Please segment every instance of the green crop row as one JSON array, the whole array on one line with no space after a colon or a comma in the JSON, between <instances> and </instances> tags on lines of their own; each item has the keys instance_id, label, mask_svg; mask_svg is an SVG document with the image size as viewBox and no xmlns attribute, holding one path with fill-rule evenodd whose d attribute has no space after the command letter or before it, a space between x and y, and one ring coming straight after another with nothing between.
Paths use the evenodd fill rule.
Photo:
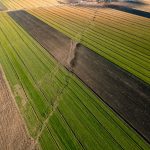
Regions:
<instances>
[{"instance_id":1,"label":"green crop row","mask_svg":"<svg viewBox=\"0 0 150 150\"><path fill-rule=\"evenodd\" d=\"M24 117L28 128L32 137L39 142L41 149L49 150L50 149L97 149L115 149L113 150L122 149L143 149L147 150L150 148L148 144L132 129L124 122L92 92L78 79L74 75L70 73L53 59L45 49L44 49L34 40L18 25L5 13L0 13L0 62L4 70L21 112ZM24 94L19 94L19 89L23 90ZM26 98L26 104L22 103Z\"/></svg>"},{"instance_id":2,"label":"green crop row","mask_svg":"<svg viewBox=\"0 0 150 150\"><path fill-rule=\"evenodd\" d=\"M48 24L72 38L76 40L112 62L131 73L149 84L150 82L150 48L149 50L150 44L150 32L149 30L150 24L149 20L141 17L137 18L135 15L129 16L133 21L135 17L135 22L125 20L122 18L117 17L108 15L106 10L99 10L90 9L77 7L55 7L53 8L40 8L28 11L30 13L34 15L43 21ZM146 23L143 23L144 19Z\"/></svg>"}]
</instances>

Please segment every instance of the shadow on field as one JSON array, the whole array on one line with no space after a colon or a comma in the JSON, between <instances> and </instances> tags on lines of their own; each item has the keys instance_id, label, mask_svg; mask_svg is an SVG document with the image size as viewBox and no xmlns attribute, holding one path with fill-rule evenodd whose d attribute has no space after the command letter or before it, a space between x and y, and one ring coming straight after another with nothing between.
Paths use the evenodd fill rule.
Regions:
<instances>
[{"instance_id":1,"label":"shadow on field","mask_svg":"<svg viewBox=\"0 0 150 150\"><path fill-rule=\"evenodd\" d=\"M58 61L75 74L89 87L100 97L102 98L104 102L114 110L120 116L146 139L150 142L150 95L149 90L150 92L150 86L146 84L139 79L97 54L93 51L87 48L80 44L75 42L55 29L49 26L35 17L28 13L24 11L8 12L8 14L19 24L36 40Z\"/></svg>"}]
</instances>

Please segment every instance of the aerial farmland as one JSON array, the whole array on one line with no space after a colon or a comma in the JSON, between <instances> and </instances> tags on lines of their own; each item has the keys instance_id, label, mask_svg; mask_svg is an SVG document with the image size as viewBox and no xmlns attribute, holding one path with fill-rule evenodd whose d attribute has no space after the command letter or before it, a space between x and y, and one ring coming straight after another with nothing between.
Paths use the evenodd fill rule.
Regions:
<instances>
[{"instance_id":1,"label":"aerial farmland","mask_svg":"<svg viewBox=\"0 0 150 150\"><path fill-rule=\"evenodd\" d=\"M150 150L150 0L44 0L0 0L0 150L83 150Z\"/></svg>"}]
</instances>

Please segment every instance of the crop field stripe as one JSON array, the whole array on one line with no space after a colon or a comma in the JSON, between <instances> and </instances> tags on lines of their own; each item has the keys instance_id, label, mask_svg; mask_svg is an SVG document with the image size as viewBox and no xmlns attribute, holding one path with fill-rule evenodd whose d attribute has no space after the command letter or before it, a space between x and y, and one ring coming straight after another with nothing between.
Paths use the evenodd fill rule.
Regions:
<instances>
[{"instance_id":1,"label":"crop field stripe","mask_svg":"<svg viewBox=\"0 0 150 150\"><path fill-rule=\"evenodd\" d=\"M25 65L23 66L26 66L26 67L32 78L36 85L37 86L47 101L48 103L48 100L45 95L39 87L38 84L36 84L36 82L33 76L27 66L24 64L24 62L21 58L21 56L20 59L23 61L21 62ZM27 46L34 54L36 57L36 55L28 45L28 43L26 43L15 29L13 30L16 31L16 32L20 38ZM42 61L40 60L38 56L37 57L42 63L44 65ZM19 56L19 54L17 52L18 58ZM9 24L11 24L10 21ZM7 20L7 19L6 18L6 20ZM13 24L12 25L13 27Z\"/></svg>"},{"instance_id":2,"label":"crop field stripe","mask_svg":"<svg viewBox=\"0 0 150 150\"><path fill-rule=\"evenodd\" d=\"M108 49L110 48L106 45L110 44L109 45L114 47L114 48L109 50L114 51L114 53L118 54L119 55L127 60L132 62L136 64L138 66L144 69L149 71L150 69L149 62L147 62L144 60L142 60L142 59L135 56L133 55L135 54L128 52L130 51L126 52L125 52L121 49L119 49L120 48L110 43L107 43L107 40L106 41L106 42L105 41L105 40L101 39L99 39L103 42L105 42L107 44L103 44L104 47ZM88 39L92 38L93 36L89 34L88 35ZM95 40L95 43L100 44L102 44L97 40ZM142 63L140 64L136 62L138 62ZM130 54L132 55L127 55ZM116 49L117 47L118 49ZM84 38L84 35L83 36Z\"/></svg>"},{"instance_id":3,"label":"crop field stripe","mask_svg":"<svg viewBox=\"0 0 150 150\"><path fill-rule=\"evenodd\" d=\"M32 108L34 108L34 112L36 112L35 109L35 107L32 106ZM37 118L39 118L39 114L38 113ZM8 60L10 60L9 58ZM26 91L25 89L24 91ZM5 51L5 50L4 49L4 51ZM8 55L7 54L7 56L8 56ZM12 65L12 62L11 63ZM14 68L14 67L13 66L13 68ZM23 87L23 89L24 89L24 88ZM30 101L29 100L29 102L30 102Z\"/></svg>"},{"instance_id":4,"label":"crop field stripe","mask_svg":"<svg viewBox=\"0 0 150 150\"><path fill-rule=\"evenodd\" d=\"M112 50L113 49L109 49L109 48L104 46L100 46L98 45L99 43L95 41L95 42L92 41L91 43L90 39L91 40L89 35L89 38L83 36L86 41L88 41L90 42L85 42L87 43L94 46L96 48L101 50L104 49L101 54L104 53L102 56L106 54L107 55L109 56L107 57L111 57L115 59L116 59L120 57L120 61L118 60L119 62L127 66L128 67L129 67L128 62L130 62L130 68L131 68L136 71L149 78L149 77L148 73L149 69L145 69L145 68L141 66L143 65L138 65L138 63L133 62L131 57L130 61L129 59L125 59L127 58L123 55L120 55L120 53L116 53L118 52ZM111 52L113 55L114 56L111 56ZM111 50L110 51L107 52L107 50ZM98 52L99 54L101 53L99 52ZM134 66L136 66L136 70L135 67ZM139 71L137 71L138 68Z\"/></svg>"},{"instance_id":5,"label":"crop field stripe","mask_svg":"<svg viewBox=\"0 0 150 150\"><path fill-rule=\"evenodd\" d=\"M42 90L39 87L40 90L44 94L42 90L44 90L42 89ZM31 75L35 83L35 81L32 75ZM45 99L47 99L44 95ZM28 71L30 71L28 70ZM32 74L30 73L30 74ZM21 58L20 58L21 59ZM25 64L24 65L25 65ZM26 66L27 67L27 66ZM28 68L27 69L28 69ZM36 84L36 83L35 84Z\"/></svg>"},{"instance_id":6,"label":"crop field stripe","mask_svg":"<svg viewBox=\"0 0 150 150\"><path fill-rule=\"evenodd\" d=\"M78 100L80 100L78 96L79 95L76 95L74 91L71 90L73 89L69 88L78 98ZM91 111L87 108L89 107L86 107L84 103L80 101L87 109L87 110ZM101 106L100 110L103 109ZM97 121L99 122L98 119ZM84 89L83 88L83 90L84 90ZM96 106L96 105L95 104L95 106ZM90 111L90 113L91 113L91 112ZM107 112L106 111L106 113L107 113ZM93 114L92 113L92 115L93 115ZM95 117L95 116L94 115L94 117Z\"/></svg>"},{"instance_id":7,"label":"crop field stripe","mask_svg":"<svg viewBox=\"0 0 150 150\"><path fill-rule=\"evenodd\" d=\"M66 106L67 106L67 105L66 104ZM122 144L123 144L123 143L122 142Z\"/></svg>"},{"instance_id":8,"label":"crop field stripe","mask_svg":"<svg viewBox=\"0 0 150 150\"><path fill-rule=\"evenodd\" d=\"M146 18L150 18L150 13L149 12L141 11L143 10L138 10L134 8L130 8L125 6L111 5L110 5L107 7L114 9L121 11L122 11L132 14L139 16L145 17Z\"/></svg>"},{"instance_id":9,"label":"crop field stripe","mask_svg":"<svg viewBox=\"0 0 150 150\"><path fill-rule=\"evenodd\" d=\"M93 32L93 35L91 34L93 37L95 34L102 35L97 33L98 32ZM95 31L92 29L91 30L89 33L90 35L91 31ZM99 39L99 36L96 38ZM108 40L108 41L112 38L106 40ZM143 53L139 54L142 55L142 54ZM86 33L88 32L87 30ZM134 54L136 55L135 52ZM118 42L117 44L119 44ZM105 34L105 36L106 36L106 35ZM114 42L114 41L113 40L113 42ZM121 46L122 46L122 45L121 44ZM130 50L131 50L131 49L130 48ZM143 51L142 50L142 52L143 52ZM145 56L146 58L146 55ZM140 59L141 59L141 58L140 57ZM148 60L149 60L149 59L148 58ZM145 60L144 59L144 61L145 61Z\"/></svg>"},{"instance_id":10,"label":"crop field stripe","mask_svg":"<svg viewBox=\"0 0 150 150\"><path fill-rule=\"evenodd\" d=\"M103 129L106 130L107 133L113 138L114 142L115 142L119 145L122 150L123 148L122 147L117 141L106 128L96 117L88 108L87 106L86 108L86 106L74 92L74 96L75 94L78 98L78 100L86 109L85 111L84 108L80 109L84 112L86 112L87 109L88 113L89 114L94 117L97 122L98 122L100 126L102 126ZM70 90L73 92L71 89ZM76 103L78 104L77 101ZM71 100L71 97L70 98Z\"/></svg>"},{"instance_id":11,"label":"crop field stripe","mask_svg":"<svg viewBox=\"0 0 150 150\"><path fill-rule=\"evenodd\" d=\"M64 20L66 15L67 16L68 13L67 11L67 14L65 14L65 16L63 14L62 13L61 15L59 11L61 10L61 14L62 12L61 8L57 13L57 11L52 12L54 11L49 11L52 9L50 9L46 12L50 12L53 14L51 15L56 14L57 17L60 16L59 18L63 19L64 17ZM95 19L95 21L92 21L95 23L99 25L100 27L102 23L103 24L106 25L103 27L108 26L107 29L109 26L110 25L103 23L106 21L102 20L102 16L100 20L96 21L97 17L98 19L98 14ZM125 28L121 28L119 31L119 35L120 33L121 32L126 35L126 36L130 36L128 35L132 36L131 32L129 35L128 32L123 32L125 31L122 32L123 31L121 30ZM73 22L75 21L73 19L69 19L69 18L70 17L66 18L67 21L71 20ZM113 29L117 30L116 29L118 30L119 29L114 26ZM140 43L142 40L140 36L139 41ZM142 41L147 43L145 44L149 44L150 43L146 42L146 40ZM135 34L132 35L135 36L134 39L136 38L137 41L137 36L133 35ZM79 22L76 22L76 24L77 26ZM112 28L112 22L110 27ZM82 26L84 25L82 25L81 28L84 28ZM100 21L100 23L97 22ZM146 31L149 32L149 30ZM43 11L42 9L43 12L42 13L46 10ZM72 24L71 21L70 23ZM144 34L146 33L145 31ZM82 21L81 19L80 21ZM138 29L137 31L139 31Z\"/></svg>"},{"instance_id":12,"label":"crop field stripe","mask_svg":"<svg viewBox=\"0 0 150 150\"><path fill-rule=\"evenodd\" d=\"M137 26L141 25L140 26L144 27L144 29L148 29L148 28L150 25L149 19L144 18L142 17L138 18L137 19L135 15L132 15L128 16L128 15L126 12L125 14L122 12L117 11L115 12L111 9L107 8L103 9L100 8L97 12L96 16L98 17L99 15L104 14L108 17L109 14L112 13L111 18L108 19L112 19L112 17L116 16L117 18L115 19L123 19L123 22L126 21L130 23L133 23L137 25ZM63 12L63 10L69 12L69 13L75 13L72 15L80 15L78 16L79 18L82 17L89 18L90 15L93 15L95 9L91 8L87 8L74 6L65 6L61 7L51 7L51 10L56 10L54 9L59 10L60 8ZM85 16L88 12L89 16ZM74 8L76 11L74 12ZM127 19L127 15L128 17L128 21ZM103 18L105 18L104 15ZM142 22L145 21L147 22ZM122 24L121 21L120 23ZM47 7L46 9L48 9ZM36 10L35 8L34 10Z\"/></svg>"},{"instance_id":13,"label":"crop field stripe","mask_svg":"<svg viewBox=\"0 0 150 150\"><path fill-rule=\"evenodd\" d=\"M33 107L32 104L31 106ZM14 67L13 66L13 68L14 68ZM39 120L40 120L40 119L39 118Z\"/></svg>"},{"instance_id":14,"label":"crop field stripe","mask_svg":"<svg viewBox=\"0 0 150 150\"><path fill-rule=\"evenodd\" d=\"M104 105L99 105L95 100L95 103L92 102L92 106L93 105L97 108L94 110L99 110L103 112L104 113L105 111L106 114L105 118L106 116L107 120L108 118L113 121L113 123L117 125L118 123L116 122L118 122L117 118L111 118L111 115L107 113L108 112L104 110L106 109L106 106ZM125 134L130 138L133 140L135 139L131 136L130 132L126 131L128 130L122 129L126 126L123 126L126 124L120 124L119 127L124 133ZM88 105L87 101L83 102L79 101L90 111L88 108L88 106L87 103ZM76 93L77 92L73 92L76 90L72 91L72 89L70 89L78 98L79 99L80 99ZM89 95L91 98L92 99L91 95ZM82 87L81 88L84 90ZM94 113L93 115L95 116ZM104 124L106 124L105 122ZM74 88L75 90L75 87ZM111 133L111 130L110 131Z\"/></svg>"},{"instance_id":15,"label":"crop field stripe","mask_svg":"<svg viewBox=\"0 0 150 150\"><path fill-rule=\"evenodd\" d=\"M144 75L146 78L148 77L149 78L149 76L146 77L145 75L147 74L148 72L146 72L146 70L144 71L145 73ZM142 69L142 73L144 68L143 67L139 68L140 71ZM138 59L137 58L135 58L135 61L138 61ZM133 61L133 58L131 57L131 61ZM128 68L130 67L126 67L128 71L129 70ZM149 65L147 64L147 67L150 68L148 67ZM143 62L145 64L146 62ZM134 73L134 71L131 72ZM147 51L148 54L149 52ZM141 62L142 60L140 60ZM148 78L147 80L149 80ZM138 66L140 67L139 65ZM136 68L136 67L133 67ZM129 55L129 56L131 56ZM132 64L132 62L131 63ZM33 12L34 13L34 12ZM56 20L55 21L56 21ZM67 25L68 26L68 25ZM128 54L128 53L127 53ZM131 69L130 69L131 70ZM136 73L135 73L136 74ZM141 75L140 75L141 76ZM143 78L143 77L142 77Z\"/></svg>"},{"instance_id":16,"label":"crop field stripe","mask_svg":"<svg viewBox=\"0 0 150 150\"><path fill-rule=\"evenodd\" d=\"M95 33L97 33L96 30ZM68 26L67 24L66 27ZM94 31L93 29L92 31ZM77 34L78 34L78 33L77 32Z\"/></svg>"},{"instance_id":17,"label":"crop field stripe","mask_svg":"<svg viewBox=\"0 0 150 150\"><path fill-rule=\"evenodd\" d=\"M12 47L15 51L18 56L19 58L19 56L16 51L13 47L12 45ZM4 35L6 36L5 33ZM19 59L21 59L20 57ZM9 42L9 39L8 40ZM10 43L11 43L11 42L10 41Z\"/></svg>"},{"instance_id":18,"label":"crop field stripe","mask_svg":"<svg viewBox=\"0 0 150 150\"><path fill-rule=\"evenodd\" d=\"M77 142L80 146L79 145L80 149L85 149L84 145L82 144L80 140L71 127L65 118L65 117L61 111L60 112L59 108L57 108L57 112L59 117L64 121L60 123L62 124L60 125L64 124L65 123L65 128L68 128L69 129L69 133L70 131L72 135L73 133L73 136L76 140ZM54 129L50 123L51 123L49 120L48 129L50 130L54 130ZM56 134L55 137L57 136ZM62 136L61 138L63 138ZM59 140L58 139L58 141L59 141ZM64 122L64 123L63 123L63 122Z\"/></svg>"},{"instance_id":19,"label":"crop field stripe","mask_svg":"<svg viewBox=\"0 0 150 150\"><path fill-rule=\"evenodd\" d=\"M73 134L75 138L76 138L80 145L81 145L82 149L85 149L83 145L80 140L71 127L62 113L59 109L58 107L58 111L60 115L63 120L67 125L70 130Z\"/></svg>"},{"instance_id":20,"label":"crop field stripe","mask_svg":"<svg viewBox=\"0 0 150 150\"><path fill-rule=\"evenodd\" d=\"M110 134L110 137L111 135L114 140L115 141L117 142L115 143L117 143L121 146L114 138L113 137L106 128L102 125L104 124L101 124L101 123L89 109L90 108L86 107L86 105L82 102L77 94L75 94L75 91L68 87L69 91L72 91L70 92L74 93L75 97L77 97L77 100L88 110L89 114L91 114L99 123L102 127L103 128L107 131L105 132L108 132L108 134ZM63 117L64 118L65 118L62 114L61 112L61 114ZM58 110L60 113L59 107ZM69 126L69 125L67 122L68 126ZM61 82L61 81L60 80L60 82ZM71 100L71 97L70 98ZM101 107L101 109L102 109L102 108ZM71 129L71 128L70 127L70 129Z\"/></svg>"},{"instance_id":21,"label":"crop field stripe","mask_svg":"<svg viewBox=\"0 0 150 150\"><path fill-rule=\"evenodd\" d=\"M118 27L118 23L117 25L117 29L120 29L122 31L123 28L125 31L125 27L128 29L131 29L129 31L136 31L133 35L135 34L135 35L139 32L138 28L137 30L135 25L134 29L132 26L128 26L128 24L124 25L125 26L120 27L122 24L121 22ZM107 23L110 19L106 18L105 20L105 15L102 16L101 14L98 14L95 19L96 22L97 23L102 23L107 19ZM61 10L61 13L62 11L60 8L60 10L59 9L58 12L57 11L57 10L55 11L54 10L54 14L56 12L57 14L59 12ZM66 15L62 17L65 18L67 15L69 11L68 10L67 14L65 14ZM137 36L141 36L144 38L146 37L144 36L143 36L141 34ZM111 25L112 27L113 23L112 19L111 21ZM58 14L60 15L56 14L59 16L59 15L62 16L63 14ZM114 23L117 23L115 19ZM144 34L148 34L147 35L149 34L145 32ZM116 24L114 24L115 25L114 27L115 29ZM128 33L128 31L127 29L126 33ZM149 32L148 28L147 31L148 32ZM132 36L131 32L129 32L131 34ZM107 25L109 24L104 24ZM128 28L131 27L133 28ZM144 29L139 29L142 30ZM144 31L146 31L145 29Z\"/></svg>"},{"instance_id":22,"label":"crop field stripe","mask_svg":"<svg viewBox=\"0 0 150 150\"><path fill-rule=\"evenodd\" d=\"M107 12L105 12L105 9L99 9L100 11L101 13L101 11L107 13L111 13L118 17L118 16L122 16L120 17L123 18L127 19L128 17L129 21L134 22L135 21L141 21L139 22L137 23L140 24L144 24L144 26L148 25L149 27L150 23L150 22L148 18L143 18L145 17L138 16L124 12L119 11L114 9L109 8L105 8L107 9ZM88 13L93 12L93 8L80 7L79 5L79 7L75 7L73 6L74 8L78 8L75 10L79 10L83 12L88 12L86 11L90 12ZM145 20L148 22L140 22L143 21L144 21ZM133 19L134 17L134 21Z\"/></svg>"},{"instance_id":23,"label":"crop field stripe","mask_svg":"<svg viewBox=\"0 0 150 150\"><path fill-rule=\"evenodd\" d=\"M101 14L98 13L96 16L96 18L99 18L99 14L100 16ZM96 20L101 22L102 17L103 19L104 17L104 16L101 16L101 18L100 20ZM66 15L68 14L69 10L68 11ZM83 11L82 13L79 15L82 15ZM107 20L109 20L108 18ZM66 10L67 12L67 9ZM62 10L61 9L61 11L62 11ZM100 9L100 11L101 11L101 10ZM56 12L57 12L57 11L56 10ZM79 17L78 16L78 18L79 18ZM103 23L103 22L102 21L102 23ZM121 24L121 23L120 22L120 24ZM129 26L128 27L129 29ZM136 26L135 27L136 29ZM133 28L132 27L132 29L133 29Z\"/></svg>"},{"instance_id":24,"label":"crop field stripe","mask_svg":"<svg viewBox=\"0 0 150 150\"><path fill-rule=\"evenodd\" d=\"M119 42L117 39L115 40L111 38L105 34L101 33L102 34L99 34L95 32L94 32L92 28L90 28L88 29L90 30L85 32L88 33L88 34L93 36L97 38L98 39L102 39L103 37L103 41L104 40L111 43L112 45L114 42L114 46L119 47L120 46L126 49L127 52L130 53L138 58L142 59L144 61L149 63L150 61L149 59L150 57L146 55L139 51L139 52L134 49L129 47L125 45L123 45L123 42ZM104 32L106 32L105 29Z\"/></svg>"},{"instance_id":25,"label":"crop field stripe","mask_svg":"<svg viewBox=\"0 0 150 150\"><path fill-rule=\"evenodd\" d=\"M105 7L104 9L102 9L100 8L98 12L98 14L102 12L104 13L105 12L105 13L109 14L111 12L113 15L116 14L114 15L120 18L124 18L124 16L126 20L128 17L129 21L137 23L136 22L134 21L140 20L138 21L143 20L147 20L148 22L138 22L138 24L139 24L143 25L144 23L144 26L149 22L149 20L148 18L144 18L144 17L137 16L123 12L108 8L106 8L107 9L107 13L105 10ZM68 6L70 7L66 6L63 6L63 8L73 8L71 9L76 8L77 11L75 11L80 13L81 12L85 13L89 12L90 15L93 11L93 8L79 7L81 6L77 7L79 6ZM133 18L134 16L135 20L131 19L132 18Z\"/></svg>"},{"instance_id":26,"label":"crop field stripe","mask_svg":"<svg viewBox=\"0 0 150 150\"><path fill-rule=\"evenodd\" d=\"M7 8L1 1L0 3L0 11L8 10L7 9Z\"/></svg>"}]
</instances>

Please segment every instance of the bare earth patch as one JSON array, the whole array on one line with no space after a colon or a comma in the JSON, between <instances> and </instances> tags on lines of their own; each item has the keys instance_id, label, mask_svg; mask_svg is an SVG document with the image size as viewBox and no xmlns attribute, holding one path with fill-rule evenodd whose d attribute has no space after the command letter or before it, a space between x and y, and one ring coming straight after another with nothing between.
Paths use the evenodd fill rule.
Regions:
<instances>
[{"instance_id":1,"label":"bare earth patch","mask_svg":"<svg viewBox=\"0 0 150 150\"><path fill-rule=\"evenodd\" d=\"M28 150L35 149L34 146L34 142L28 135L24 124L23 119L22 119L14 99L6 80L3 72L1 68L0 69L0 149L3 150Z\"/></svg>"}]
</instances>

